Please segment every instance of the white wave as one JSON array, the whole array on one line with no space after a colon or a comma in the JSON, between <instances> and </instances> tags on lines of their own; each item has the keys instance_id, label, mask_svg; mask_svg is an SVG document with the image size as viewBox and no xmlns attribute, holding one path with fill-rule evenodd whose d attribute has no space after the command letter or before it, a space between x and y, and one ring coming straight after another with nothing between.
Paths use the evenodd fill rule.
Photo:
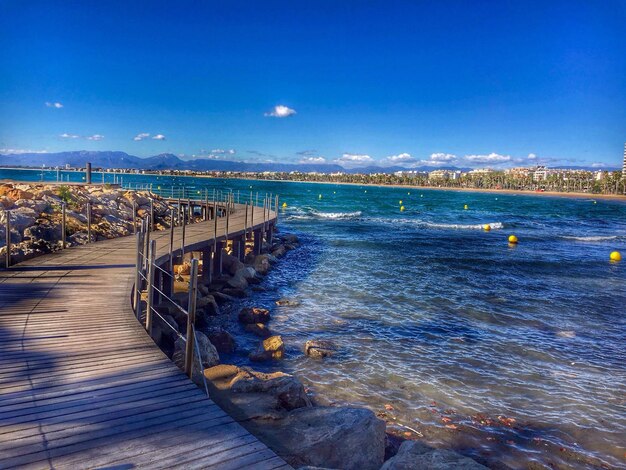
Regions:
<instances>
[{"instance_id":1,"label":"white wave","mask_svg":"<svg viewBox=\"0 0 626 470\"><path fill-rule=\"evenodd\" d=\"M360 211L353 212L333 212L329 213L319 212L313 212L313 216L326 219L347 219L360 217L363 213Z\"/></svg>"},{"instance_id":2,"label":"white wave","mask_svg":"<svg viewBox=\"0 0 626 470\"><path fill-rule=\"evenodd\" d=\"M490 229L503 229L503 224L499 222L495 222L484 224L452 224L436 223L422 222L424 226L431 228L449 229L464 230L484 230L485 225L489 225Z\"/></svg>"},{"instance_id":3,"label":"white wave","mask_svg":"<svg viewBox=\"0 0 626 470\"><path fill-rule=\"evenodd\" d=\"M563 236L562 238L570 240L578 241L583 242L595 242L615 240L623 237L615 236Z\"/></svg>"},{"instance_id":4,"label":"white wave","mask_svg":"<svg viewBox=\"0 0 626 470\"><path fill-rule=\"evenodd\" d=\"M504 224L501 222L495 222L476 224L466 224L444 223L426 221L418 219L400 218L392 218L390 219L378 217L376 218L367 218L362 220L376 223L391 224L396 226L400 225L424 228L450 230L484 230L484 225L489 225L492 230L496 230L504 228Z\"/></svg>"}]
</instances>

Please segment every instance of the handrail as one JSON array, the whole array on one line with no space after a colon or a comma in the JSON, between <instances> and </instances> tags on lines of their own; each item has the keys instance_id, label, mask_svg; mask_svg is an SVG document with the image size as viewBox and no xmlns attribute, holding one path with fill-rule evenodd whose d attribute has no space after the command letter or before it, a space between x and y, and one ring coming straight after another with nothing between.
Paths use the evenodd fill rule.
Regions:
<instances>
[{"instance_id":1,"label":"handrail","mask_svg":"<svg viewBox=\"0 0 626 470\"><path fill-rule=\"evenodd\" d=\"M193 368L194 354L201 365L201 353L199 349L195 322L198 285L199 260L195 257L191 259L187 308L185 309L171 297L174 280L175 230L177 221L172 217L172 223L170 227L168 253L156 260L156 240L149 241L150 215L143 219L141 230L137 234L137 247L135 273L136 282L133 291L134 305L137 319L141 320L144 307L140 301L144 291L146 296L145 313L145 328L152 337L153 314L156 314L162 322L167 323L169 328L174 329L153 305L156 295L162 301L170 303L187 318L186 334L176 331L177 337L185 341L184 372L193 379ZM215 263L219 261L221 273L221 247L217 248L218 238L228 241L231 236L230 229L233 222L243 222L243 236L239 231L235 254L243 258L246 249L241 244L241 237L248 238L248 228L254 238L255 250L259 247L264 236L270 241L272 236L271 223L272 201L276 215L278 211L278 197L266 196L262 199L263 218L254 226L254 201L251 194L250 201L236 205L234 193L223 194L218 190L215 197L224 199L219 203L223 210L217 205L217 201L194 200L193 204L204 205L205 212L204 217L208 218L209 207L213 209L214 229L212 239L206 241L207 247L213 249L209 259L203 259L203 276L208 271L209 275L215 267ZM190 223L194 213L190 210L192 203L190 199L186 201L181 199L173 202L180 205L175 209L171 207L172 216L177 212L182 216L177 222L181 223L180 246L176 251L182 259L187 248L185 241L185 226ZM156 285L155 276L158 272L161 282L160 286ZM222 228L218 223L220 218L223 223L224 233L220 235ZM205 390L208 396L208 386L203 375ZM170 278L166 284L163 280L163 276ZM159 261L167 267L160 266ZM242 195L237 195L240 201ZM186 204L186 210L181 209Z\"/></svg>"},{"instance_id":2,"label":"handrail","mask_svg":"<svg viewBox=\"0 0 626 470\"><path fill-rule=\"evenodd\" d=\"M252 220L254 220L254 206L259 206L259 192L254 196L253 192L242 196L239 190L235 193L231 190L227 192L213 188L211 197L209 194L209 187L194 194L184 186L159 187L155 189L151 183L147 184L133 185L129 183L120 185L122 189L150 192L148 213L143 217L137 217L138 207L135 200L131 202L132 210L131 221L133 234L138 233L138 225L149 224L150 231L154 230L155 219L154 195L159 197L170 208L170 226L183 226L182 250L184 250L184 236L186 219L192 222L196 219L192 209L199 205L201 212L204 212L203 220L211 220L208 213L212 211L212 217L217 219L217 211L224 212L228 219L235 210L235 204L247 204L251 205ZM92 231L93 213L92 200L84 200L80 202L85 220L85 230L87 237L87 243L95 242ZM5 231L6 248L4 267L8 269L12 265L11 220L11 210L4 209L6 222ZM61 236L59 241L62 250L67 248L67 203L61 200L60 204L61 220ZM278 213L278 202L277 199L274 207L276 214ZM186 211L181 210L183 206L188 206ZM177 217L173 216L177 211Z\"/></svg>"}]
</instances>

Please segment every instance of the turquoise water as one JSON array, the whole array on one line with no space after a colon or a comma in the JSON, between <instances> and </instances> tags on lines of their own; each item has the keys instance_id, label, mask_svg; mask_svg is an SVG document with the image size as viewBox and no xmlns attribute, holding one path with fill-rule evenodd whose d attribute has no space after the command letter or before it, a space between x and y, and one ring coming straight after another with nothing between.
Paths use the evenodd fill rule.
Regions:
<instances>
[{"instance_id":1,"label":"turquoise water","mask_svg":"<svg viewBox=\"0 0 626 470\"><path fill-rule=\"evenodd\" d=\"M124 184L153 183L153 187L184 183L190 192L216 187L276 194L289 206L281 211L280 228L300 235L304 247L288 254L281 268L268 275L269 290L243 302L273 308L272 328L283 336L289 350L281 369L297 373L321 399L339 403L358 403L387 414L388 419L417 430L428 443L455 448L497 467L527 468L531 462L546 468L624 468L626 448L626 262L609 263L609 252L619 249L626 258L626 204L622 201L460 192L402 188L390 188L124 175ZM301 354L303 342L315 338L329 339L337 343L341 352L335 357L318 362ZM40 180L42 172L0 170L0 178ZM239 354L227 359L244 364L246 350L253 347L255 339L242 336ZM300 300L300 307L276 307L273 302L281 296ZM515 247L507 243L508 234L516 234L521 242ZM56 171L42 174L55 181ZM83 175L67 173L78 182ZM482 229L484 223L493 227L488 233Z\"/></svg>"}]
</instances>

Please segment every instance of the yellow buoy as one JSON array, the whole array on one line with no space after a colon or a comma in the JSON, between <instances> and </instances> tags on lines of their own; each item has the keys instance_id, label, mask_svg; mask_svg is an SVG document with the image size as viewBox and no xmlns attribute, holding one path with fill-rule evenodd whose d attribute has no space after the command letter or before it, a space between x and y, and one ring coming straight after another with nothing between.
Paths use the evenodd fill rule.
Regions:
<instances>
[{"instance_id":1,"label":"yellow buoy","mask_svg":"<svg viewBox=\"0 0 626 470\"><path fill-rule=\"evenodd\" d=\"M464 206L464 210L467 210L468 209L468 205L466 203Z\"/></svg>"},{"instance_id":2,"label":"yellow buoy","mask_svg":"<svg viewBox=\"0 0 626 470\"><path fill-rule=\"evenodd\" d=\"M515 244L518 243L518 238L514 235L510 235L508 238L509 243Z\"/></svg>"},{"instance_id":3,"label":"yellow buoy","mask_svg":"<svg viewBox=\"0 0 626 470\"><path fill-rule=\"evenodd\" d=\"M287 203L285 202L283 202L282 207L285 208L287 207Z\"/></svg>"},{"instance_id":4,"label":"yellow buoy","mask_svg":"<svg viewBox=\"0 0 626 470\"><path fill-rule=\"evenodd\" d=\"M401 201L400 199L399 204L402 205L403 203L402 199Z\"/></svg>"},{"instance_id":5,"label":"yellow buoy","mask_svg":"<svg viewBox=\"0 0 626 470\"><path fill-rule=\"evenodd\" d=\"M404 211L406 209L404 208L406 207L402 206L400 207L400 211Z\"/></svg>"},{"instance_id":6,"label":"yellow buoy","mask_svg":"<svg viewBox=\"0 0 626 470\"><path fill-rule=\"evenodd\" d=\"M491 226L489 224L485 224L484 226L483 224L483 228L485 231L489 231L491 230Z\"/></svg>"},{"instance_id":7,"label":"yellow buoy","mask_svg":"<svg viewBox=\"0 0 626 470\"><path fill-rule=\"evenodd\" d=\"M410 195L410 192L407 192L407 195Z\"/></svg>"},{"instance_id":8,"label":"yellow buoy","mask_svg":"<svg viewBox=\"0 0 626 470\"><path fill-rule=\"evenodd\" d=\"M319 193L318 199L322 199L322 195L320 194Z\"/></svg>"},{"instance_id":9,"label":"yellow buoy","mask_svg":"<svg viewBox=\"0 0 626 470\"><path fill-rule=\"evenodd\" d=\"M333 194L336 194L335 190L334 192L333 190Z\"/></svg>"},{"instance_id":10,"label":"yellow buoy","mask_svg":"<svg viewBox=\"0 0 626 470\"><path fill-rule=\"evenodd\" d=\"M610 253L610 260L614 262L616 262L621 261L622 257L620 252L616 251L614 251Z\"/></svg>"}]
</instances>

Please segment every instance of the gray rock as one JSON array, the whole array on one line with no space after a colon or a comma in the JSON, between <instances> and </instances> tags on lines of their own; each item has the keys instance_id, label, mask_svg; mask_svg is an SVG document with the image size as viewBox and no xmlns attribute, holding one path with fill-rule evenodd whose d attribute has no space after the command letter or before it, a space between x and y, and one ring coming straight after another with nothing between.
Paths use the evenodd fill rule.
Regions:
<instances>
[{"instance_id":1,"label":"gray rock","mask_svg":"<svg viewBox=\"0 0 626 470\"><path fill-rule=\"evenodd\" d=\"M262 323L249 323L251 324L246 324L244 328L248 332L252 333L262 338L267 338L273 335L271 332L267 327L267 326Z\"/></svg>"},{"instance_id":2,"label":"gray rock","mask_svg":"<svg viewBox=\"0 0 626 470\"><path fill-rule=\"evenodd\" d=\"M219 356L217 350L209 340L203 333L196 331L197 346L200 352L201 364L197 358L197 353L194 348L192 368L192 379L197 383L202 383L203 369L215 366L219 364ZM185 343L181 338L175 341L175 348L172 360L181 370L184 370L185 356Z\"/></svg>"},{"instance_id":3,"label":"gray rock","mask_svg":"<svg viewBox=\"0 0 626 470\"><path fill-rule=\"evenodd\" d=\"M265 441L282 457L295 467L306 465L349 470L378 470L383 463L385 440L385 423L376 417L372 411L363 408L343 407L302 407L289 412L286 417L264 431Z\"/></svg>"},{"instance_id":4,"label":"gray rock","mask_svg":"<svg viewBox=\"0 0 626 470\"><path fill-rule=\"evenodd\" d=\"M322 358L331 356L335 354L338 349L336 345L332 342L328 340L310 340L305 343L304 350L305 355L316 358Z\"/></svg>"},{"instance_id":5,"label":"gray rock","mask_svg":"<svg viewBox=\"0 0 626 470\"><path fill-rule=\"evenodd\" d=\"M224 254L222 258L222 267L224 271L232 275L233 275L240 269L246 266L236 257L230 255Z\"/></svg>"},{"instance_id":6,"label":"gray rock","mask_svg":"<svg viewBox=\"0 0 626 470\"><path fill-rule=\"evenodd\" d=\"M216 350L220 353L225 353L229 354L233 353L236 348L236 343L232 335L222 328L217 327L207 330L207 336L211 343L215 346Z\"/></svg>"},{"instance_id":7,"label":"gray rock","mask_svg":"<svg viewBox=\"0 0 626 470\"><path fill-rule=\"evenodd\" d=\"M284 344L281 337L278 334L267 338L260 343L256 351L249 356L250 360L257 362L282 359L284 356Z\"/></svg>"},{"instance_id":8,"label":"gray rock","mask_svg":"<svg viewBox=\"0 0 626 470\"><path fill-rule=\"evenodd\" d=\"M32 208L26 207L20 207L10 211L11 217L11 227L17 231L22 232L28 227L34 225L38 215ZM4 224L4 217L2 221Z\"/></svg>"},{"instance_id":9,"label":"gray rock","mask_svg":"<svg viewBox=\"0 0 626 470\"><path fill-rule=\"evenodd\" d=\"M236 393L270 393L276 397L278 406L287 410L291 410L303 407L308 407L312 406L311 400L307 396L303 385L298 379L291 375L280 372L276 372L269 374L255 371L248 368L243 368L230 380L230 389Z\"/></svg>"},{"instance_id":10,"label":"gray rock","mask_svg":"<svg viewBox=\"0 0 626 470\"><path fill-rule=\"evenodd\" d=\"M265 323L269 322L270 318L270 313L267 309L254 307L246 307L241 310L238 315L238 319L240 323L247 324Z\"/></svg>"},{"instance_id":11,"label":"gray rock","mask_svg":"<svg viewBox=\"0 0 626 470\"><path fill-rule=\"evenodd\" d=\"M452 469L469 470L486 470L486 467L469 458L451 450L439 449L434 449L416 441L405 441L400 447L397 454L386 462L379 470L448 470Z\"/></svg>"},{"instance_id":12,"label":"gray rock","mask_svg":"<svg viewBox=\"0 0 626 470\"><path fill-rule=\"evenodd\" d=\"M243 269L237 271L233 277L227 281L227 285L232 288L239 289L244 289L248 287L248 282L244 274L245 268L241 268Z\"/></svg>"}]
</instances>

